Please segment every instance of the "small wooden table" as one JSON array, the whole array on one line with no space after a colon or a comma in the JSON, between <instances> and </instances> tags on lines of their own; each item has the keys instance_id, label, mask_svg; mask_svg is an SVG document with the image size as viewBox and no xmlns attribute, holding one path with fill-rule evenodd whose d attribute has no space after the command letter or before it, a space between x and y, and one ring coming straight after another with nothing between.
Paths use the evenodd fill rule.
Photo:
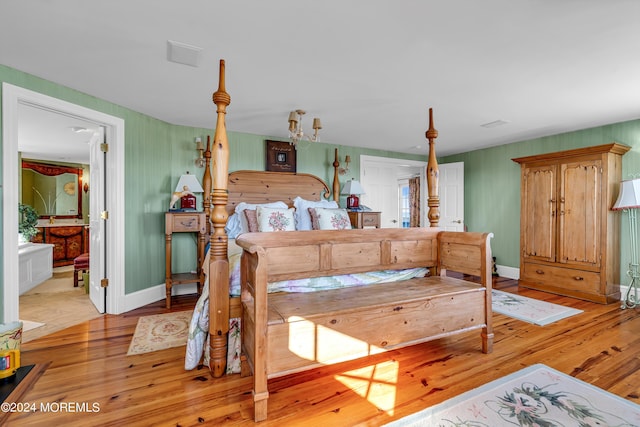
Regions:
<instances>
[{"instance_id":1,"label":"small wooden table","mask_svg":"<svg viewBox=\"0 0 640 427\"><path fill-rule=\"evenodd\" d=\"M381 218L381 212L365 211L347 211L353 228L361 229L368 226L371 226L376 228L380 228Z\"/></svg>"},{"instance_id":2,"label":"small wooden table","mask_svg":"<svg viewBox=\"0 0 640 427\"><path fill-rule=\"evenodd\" d=\"M202 288L204 284L204 273L202 269L202 263L204 259L205 236L206 230L206 216L204 212L165 212L165 239L166 271L165 279L166 289L166 308L171 308L171 300L172 286L190 283L197 283L198 290L198 294L202 293ZM196 275L190 272L182 273L172 273L172 234L181 232L199 233L197 252L197 266Z\"/></svg>"}]
</instances>

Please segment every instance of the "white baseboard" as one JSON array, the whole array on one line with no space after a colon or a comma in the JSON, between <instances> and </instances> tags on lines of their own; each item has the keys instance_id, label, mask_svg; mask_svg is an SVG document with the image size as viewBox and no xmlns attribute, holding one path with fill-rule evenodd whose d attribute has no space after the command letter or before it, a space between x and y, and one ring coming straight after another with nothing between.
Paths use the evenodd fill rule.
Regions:
<instances>
[{"instance_id":1,"label":"white baseboard","mask_svg":"<svg viewBox=\"0 0 640 427\"><path fill-rule=\"evenodd\" d=\"M130 294L126 294L124 298L124 312L130 311L144 306L157 301L165 299L165 284L163 283L158 285L139 291ZM517 280L521 274L519 268L497 265L496 268L499 276ZM172 289L172 295L178 295L193 294L197 292L197 284L189 284L181 285Z\"/></svg>"},{"instance_id":2,"label":"white baseboard","mask_svg":"<svg viewBox=\"0 0 640 427\"><path fill-rule=\"evenodd\" d=\"M520 276L520 270L521 269L507 266L496 265L496 269L499 276L508 278L516 280L518 280Z\"/></svg>"},{"instance_id":3,"label":"white baseboard","mask_svg":"<svg viewBox=\"0 0 640 427\"><path fill-rule=\"evenodd\" d=\"M124 312L132 310L160 300L165 299L165 283L130 294L125 295L124 300ZM518 280L520 276L520 269L507 266L497 265L496 268L499 276L508 278ZM194 283L172 288L172 295L178 295L193 294L197 292L197 285ZM627 285L620 285L621 299L625 297L628 289Z\"/></svg>"},{"instance_id":4,"label":"white baseboard","mask_svg":"<svg viewBox=\"0 0 640 427\"><path fill-rule=\"evenodd\" d=\"M620 285L621 301L625 299L627 295L627 293L629 289L629 285L622 285L622 284ZM640 291L639 289L638 294L640 297ZM633 296L633 292L632 290L632 294Z\"/></svg>"},{"instance_id":5,"label":"white baseboard","mask_svg":"<svg viewBox=\"0 0 640 427\"><path fill-rule=\"evenodd\" d=\"M166 298L166 288L164 283L129 294L125 295L124 300L124 312L127 312ZM196 282L191 284L186 284L175 287L172 288L172 295L178 295L195 294L197 291L197 286Z\"/></svg>"}]
</instances>

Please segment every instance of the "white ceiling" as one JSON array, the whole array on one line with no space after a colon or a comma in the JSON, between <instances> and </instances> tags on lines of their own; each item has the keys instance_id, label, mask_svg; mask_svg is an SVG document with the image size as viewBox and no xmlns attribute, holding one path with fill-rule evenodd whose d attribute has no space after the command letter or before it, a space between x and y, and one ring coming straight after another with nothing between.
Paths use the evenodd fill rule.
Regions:
<instances>
[{"instance_id":1,"label":"white ceiling","mask_svg":"<svg viewBox=\"0 0 640 427\"><path fill-rule=\"evenodd\" d=\"M38 159L59 162L89 164L89 140L98 129L96 124L73 117L27 105L19 104L18 109L18 147L23 159Z\"/></svg>"},{"instance_id":2,"label":"white ceiling","mask_svg":"<svg viewBox=\"0 0 640 427\"><path fill-rule=\"evenodd\" d=\"M227 117L227 130L286 138L288 112L299 107L308 111L304 127L309 131L312 116L322 118L321 140L332 143L411 153L426 153L427 108L433 107L439 155L450 154L640 117L640 2L636 0L436 0L327 0L323 1L285 0L258 1L170 0L36 0L26 1L0 0L0 63L175 124L208 128L215 127L215 109L210 96L217 88L219 58L226 59L227 89L232 98ZM167 40L173 40L203 48L199 68L167 61ZM501 120L508 124L488 129L480 125Z\"/></svg>"}]
</instances>

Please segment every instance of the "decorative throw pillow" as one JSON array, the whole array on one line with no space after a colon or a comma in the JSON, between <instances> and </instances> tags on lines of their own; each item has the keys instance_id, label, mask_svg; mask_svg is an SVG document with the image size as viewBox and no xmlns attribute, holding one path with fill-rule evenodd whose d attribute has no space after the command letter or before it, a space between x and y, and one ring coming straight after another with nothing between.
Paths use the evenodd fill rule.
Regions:
<instances>
[{"instance_id":1,"label":"decorative throw pillow","mask_svg":"<svg viewBox=\"0 0 640 427\"><path fill-rule=\"evenodd\" d=\"M308 208L308 212L311 218L312 230L320 230L319 226L318 219L315 208Z\"/></svg>"},{"instance_id":2,"label":"decorative throw pillow","mask_svg":"<svg viewBox=\"0 0 640 427\"><path fill-rule=\"evenodd\" d=\"M238 213L241 225L241 230L239 234L249 232L248 223L243 211L247 209L251 210L255 210L259 206L277 208L288 208L288 205L282 201L273 202L264 204L253 204L242 202L237 205L235 209L235 213Z\"/></svg>"},{"instance_id":3,"label":"decorative throw pillow","mask_svg":"<svg viewBox=\"0 0 640 427\"><path fill-rule=\"evenodd\" d=\"M289 231L295 231L294 209L270 208L260 206L256 209L257 215L258 228L260 232Z\"/></svg>"},{"instance_id":4,"label":"decorative throw pillow","mask_svg":"<svg viewBox=\"0 0 640 427\"><path fill-rule=\"evenodd\" d=\"M350 220L346 209L337 209L315 208L315 212L318 219L318 225L320 230L329 230L334 229L339 230L351 228Z\"/></svg>"},{"instance_id":5,"label":"decorative throw pillow","mask_svg":"<svg viewBox=\"0 0 640 427\"><path fill-rule=\"evenodd\" d=\"M306 200L298 196L294 199L293 204L296 210L295 209L296 230L311 230L313 229L308 209L317 207L328 208L339 208L337 202L325 200L315 201Z\"/></svg>"},{"instance_id":6,"label":"decorative throw pillow","mask_svg":"<svg viewBox=\"0 0 640 427\"><path fill-rule=\"evenodd\" d=\"M249 232L258 232L259 230L257 219L257 214L256 210L246 209L243 212L246 218Z\"/></svg>"}]
</instances>

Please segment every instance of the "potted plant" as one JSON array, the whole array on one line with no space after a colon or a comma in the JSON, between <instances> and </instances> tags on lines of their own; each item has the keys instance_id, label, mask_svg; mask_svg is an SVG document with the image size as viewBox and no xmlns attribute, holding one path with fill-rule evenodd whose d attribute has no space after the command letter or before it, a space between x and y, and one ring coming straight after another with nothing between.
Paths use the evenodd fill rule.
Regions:
<instances>
[{"instance_id":1,"label":"potted plant","mask_svg":"<svg viewBox=\"0 0 640 427\"><path fill-rule=\"evenodd\" d=\"M37 226L38 220L38 213L32 206L23 204L19 204L19 226L18 230L19 236L22 236L19 241L29 242L38 232Z\"/></svg>"}]
</instances>

